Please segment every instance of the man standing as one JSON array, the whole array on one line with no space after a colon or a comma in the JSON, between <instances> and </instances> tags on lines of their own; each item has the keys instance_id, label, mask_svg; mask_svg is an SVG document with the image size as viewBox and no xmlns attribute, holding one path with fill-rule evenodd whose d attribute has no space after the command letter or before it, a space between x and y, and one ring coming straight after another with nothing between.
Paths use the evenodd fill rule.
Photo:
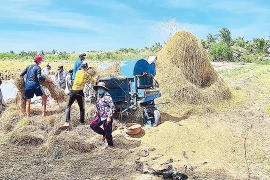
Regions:
<instances>
[{"instance_id":1,"label":"man standing","mask_svg":"<svg viewBox=\"0 0 270 180\"><path fill-rule=\"evenodd\" d=\"M81 65L85 59L86 58L86 54L84 53L79 55L79 59L74 63L73 71L72 80L74 80L76 75L76 72L81 69Z\"/></svg>"},{"instance_id":2,"label":"man standing","mask_svg":"<svg viewBox=\"0 0 270 180\"><path fill-rule=\"evenodd\" d=\"M65 80L66 84L65 93L67 95L69 95L71 90L72 90L72 77L73 69L70 69L67 74Z\"/></svg>"},{"instance_id":3,"label":"man standing","mask_svg":"<svg viewBox=\"0 0 270 180\"><path fill-rule=\"evenodd\" d=\"M20 75L22 79L26 74L25 86L24 90L26 102L26 113L28 118L30 115L30 108L31 98L33 98L34 94L37 96L41 96L42 98L42 116L45 116L46 114L46 106L47 96L45 95L43 90L40 85L39 81L43 81L52 82L50 79L44 78L41 74L41 69L39 65L40 65L43 60L41 56L35 56L34 60L35 64L27 66Z\"/></svg>"},{"instance_id":4,"label":"man standing","mask_svg":"<svg viewBox=\"0 0 270 180\"><path fill-rule=\"evenodd\" d=\"M91 81L94 83L96 83L96 79L94 79L92 75L87 72L88 66L89 65L85 62L84 61L81 65L81 70L78 70L73 84L68 103L68 105L65 111L66 115L66 123L61 127L64 128L69 128L70 124L70 113L71 107L76 99L80 109L80 123L84 124L85 110L84 94L83 91L84 87L87 82Z\"/></svg>"},{"instance_id":5,"label":"man standing","mask_svg":"<svg viewBox=\"0 0 270 180\"><path fill-rule=\"evenodd\" d=\"M59 86L63 89L65 89L66 85L65 80L67 74L63 67L63 65L59 65L58 68L58 70L55 75L55 78Z\"/></svg>"},{"instance_id":6,"label":"man standing","mask_svg":"<svg viewBox=\"0 0 270 180\"><path fill-rule=\"evenodd\" d=\"M42 76L49 77L49 73L52 69L52 64L49 63L46 65L47 66L43 68L41 72Z\"/></svg>"}]
</instances>

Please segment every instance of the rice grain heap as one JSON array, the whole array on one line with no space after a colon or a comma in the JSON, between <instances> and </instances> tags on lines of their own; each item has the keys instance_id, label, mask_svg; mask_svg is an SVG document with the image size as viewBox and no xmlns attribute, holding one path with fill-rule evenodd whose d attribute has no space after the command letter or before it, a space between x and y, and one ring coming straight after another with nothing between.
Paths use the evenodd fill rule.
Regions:
<instances>
[{"instance_id":1,"label":"rice grain heap","mask_svg":"<svg viewBox=\"0 0 270 180\"><path fill-rule=\"evenodd\" d=\"M156 78L160 85L160 89L162 94L161 101L170 101L170 104L163 107L160 107L164 112L178 115L199 105L213 104L231 98L231 93L227 85L217 74L211 64L208 55L197 38L189 32L179 31L169 40L157 55L158 59L157 64L157 73Z\"/></svg>"}]
</instances>

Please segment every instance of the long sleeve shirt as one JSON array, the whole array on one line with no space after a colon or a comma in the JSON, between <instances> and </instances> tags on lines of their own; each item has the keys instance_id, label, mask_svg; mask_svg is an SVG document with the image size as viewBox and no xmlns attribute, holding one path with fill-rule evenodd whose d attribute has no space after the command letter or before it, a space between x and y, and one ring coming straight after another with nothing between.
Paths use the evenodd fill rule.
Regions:
<instances>
[{"instance_id":1,"label":"long sleeve shirt","mask_svg":"<svg viewBox=\"0 0 270 180\"><path fill-rule=\"evenodd\" d=\"M109 117L112 118L115 108L115 106L112 100L111 95L107 92L106 92L102 95L98 95L97 104L96 103L97 112L102 121L106 120L108 116Z\"/></svg>"},{"instance_id":2,"label":"long sleeve shirt","mask_svg":"<svg viewBox=\"0 0 270 180\"><path fill-rule=\"evenodd\" d=\"M47 67L44 67L41 71L41 75L44 76L49 77L49 71Z\"/></svg>"},{"instance_id":3,"label":"long sleeve shirt","mask_svg":"<svg viewBox=\"0 0 270 180\"><path fill-rule=\"evenodd\" d=\"M40 66L39 66L36 64L32 65L30 65L26 67L20 75L22 77L26 74L25 86L25 90L31 89L35 89L39 87L40 85L39 81L45 81L45 79L41 74L41 70Z\"/></svg>"},{"instance_id":4,"label":"long sleeve shirt","mask_svg":"<svg viewBox=\"0 0 270 180\"><path fill-rule=\"evenodd\" d=\"M65 70L60 70L62 71L57 71L55 75L55 78L58 83L58 84L61 88L65 88L66 84L65 83L65 79L67 74Z\"/></svg>"},{"instance_id":5,"label":"long sleeve shirt","mask_svg":"<svg viewBox=\"0 0 270 180\"><path fill-rule=\"evenodd\" d=\"M82 60L80 57L74 64L73 71L72 80L74 80L76 75L76 72L81 69Z\"/></svg>"}]
</instances>

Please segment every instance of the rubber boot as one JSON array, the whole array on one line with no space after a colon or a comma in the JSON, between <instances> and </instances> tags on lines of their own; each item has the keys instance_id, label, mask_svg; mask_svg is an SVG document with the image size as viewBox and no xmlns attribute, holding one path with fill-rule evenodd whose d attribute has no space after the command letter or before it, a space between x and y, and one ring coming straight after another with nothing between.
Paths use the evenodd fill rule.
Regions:
<instances>
[{"instance_id":1,"label":"rubber boot","mask_svg":"<svg viewBox=\"0 0 270 180\"><path fill-rule=\"evenodd\" d=\"M112 135L106 135L105 137L107 141L108 145L108 146L112 147L113 145Z\"/></svg>"},{"instance_id":2,"label":"rubber boot","mask_svg":"<svg viewBox=\"0 0 270 180\"><path fill-rule=\"evenodd\" d=\"M85 115L85 111L83 110L84 111L80 111L80 123L84 123Z\"/></svg>"}]
</instances>

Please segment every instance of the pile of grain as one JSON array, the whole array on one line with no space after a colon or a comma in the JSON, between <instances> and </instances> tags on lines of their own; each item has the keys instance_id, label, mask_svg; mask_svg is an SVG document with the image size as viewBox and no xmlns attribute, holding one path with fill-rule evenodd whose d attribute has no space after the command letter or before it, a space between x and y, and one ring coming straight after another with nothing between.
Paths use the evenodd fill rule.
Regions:
<instances>
[{"instance_id":1,"label":"pile of grain","mask_svg":"<svg viewBox=\"0 0 270 180\"><path fill-rule=\"evenodd\" d=\"M159 83L162 96L159 101L170 101L171 103L165 106L159 108L163 111L172 114L181 114L186 111L202 105L219 103L223 100L230 99L231 93L227 85L217 74L211 64L208 55L197 38L190 33L183 31L179 31L171 38L157 55L158 59L157 64L157 72L156 79Z\"/></svg>"}]
</instances>

